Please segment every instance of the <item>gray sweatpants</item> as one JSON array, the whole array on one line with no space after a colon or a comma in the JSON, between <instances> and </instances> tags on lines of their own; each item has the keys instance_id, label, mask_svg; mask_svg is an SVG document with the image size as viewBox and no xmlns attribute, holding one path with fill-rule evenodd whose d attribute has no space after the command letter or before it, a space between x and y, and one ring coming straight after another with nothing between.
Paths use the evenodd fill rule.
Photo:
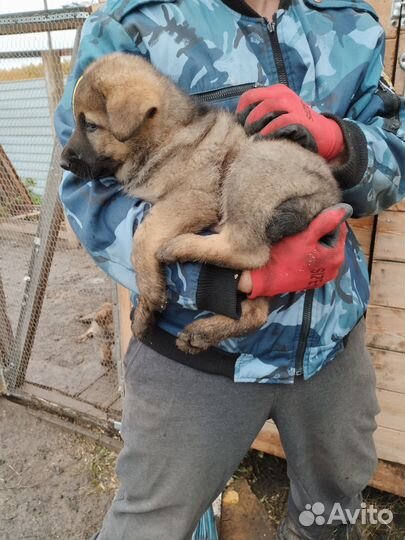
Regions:
<instances>
[{"instance_id":1,"label":"gray sweatpants","mask_svg":"<svg viewBox=\"0 0 405 540\"><path fill-rule=\"evenodd\" d=\"M117 470L121 486L104 522L97 540L189 540L201 515L222 490L244 456L266 420L271 417L278 426L287 459L290 484L289 511L297 515L308 504L322 502L328 511L336 501L352 511L359 506L361 492L371 477L376 466L376 455L373 438L378 410L375 388L375 374L364 344L364 325L362 321L350 335L345 350L316 376L306 382L299 378L293 385L237 384L224 377L197 371L166 358L134 340L130 344L125 360L125 396L122 429L124 447L118 458Z\"/></svg>"}]
</instances>

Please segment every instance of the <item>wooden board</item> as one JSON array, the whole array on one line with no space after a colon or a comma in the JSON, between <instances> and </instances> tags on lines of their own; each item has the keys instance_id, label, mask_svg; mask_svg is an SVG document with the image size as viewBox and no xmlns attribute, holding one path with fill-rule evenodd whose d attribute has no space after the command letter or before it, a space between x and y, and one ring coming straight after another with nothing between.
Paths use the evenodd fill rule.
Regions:
<instances>
[{"instance_id":1,"label":"wooden board","mask_svg":"<svg viewBox=\"0 0 405 540\"><path fill-rule=\"evenodd\" d=\"M349 220L350 227L351 227L365 254L368 257L370 253L370 249L372 237L372 229L374 220L373 216L370 216L358 219L353 219Z\"/></svg>"},{"instance_id":2,"label":"wooden board","mask_svg":"<svg viewBox=\"0 0 405 540\"><path fill-rule=\"evenodd\" d=\"M377 420L379 426L395 430L402 433L405 432L404 412L405 410L405 394L378 388L377 391L377 395L381 410L381 413L378 415Z\"/></svg>"},{"instance_id":3,"label":"wooden board","mask_svg":"<svg viewBox=\"0 0 405 540\"><path fill-rule=\"evenodd\" d=\"M370 485L377 488L400 496L404 496L405 490L405 468L403 465L405 453L405 434L398 435L396 431L379 428L376 433L375 438L380 459L378 468ZM267 421L263 428L253 443L252 448L283 458L285 458L285 454L281 444L277 428L271 421ZM392 459L393 463L386 461L381 457L385 454Z\"/></svg>"},{"instance_id":4,"label":"wooden board","mask_svg":"<svg viewBox=\"0 0 405 540\"><path fill-rule=\"evenodd\" d=\"M398 62L397 63L396 75L395 82L395 86L396 90L400 95L404 95L405 87L405 71L399 67ZM400 39L399 50L399 55L405 52L405 31L402 31ZM402 10L405 12L405 9Z\"/></svg>"},{"instance_id":5,"label":"wooden board","mask_svg":"<svg viewBox=\"0 0 405 540\"><path fill-rule=\"evenodd\" d=\"M121 354L122 358L124 357L130 340L132 336L130 316L131 305L130 294L128 290L119 284L117 287L119 307L119 315L120 332L121 350Z\"/></svg>"},{"instance_id":6,"label":"wooden board","mask_svg":"<svg viewBox=\"0 0 405 540\"><path fill-rule=\"evenodd\" d=\"M377 385L379 389L401 394L405 394L405 354L383 350L370 348L369 350L372 357L374 366L376 370L377 381ZM402 423L405 429L405 422Z\"/></svg>"},{"instance_id":7,"label":"wooden board","mask_svg":"<svg viewBox=\"0 0 405 540\"><path fill-rule=\"evenodd\" d=\"M405 199L404 199L398 203L390 208L389 211L405 212Z\"/></svg>"},{"instance_id":8,"label":"wooden board","mask_svg":"<svg viewBox=\"0 0 405 540\"><path fill-rule=\"evenodd\" d=\"M374 252L374 258L378 260L382 260L400 262L405 262L405 212L397 212L384 212L378 217L377 231Z\"/></svg>"},{"instance_id":9,"label":"wooden board","mask_svg":"<svg viewBox=\"0 0 405 540\"><path fill-rule=\"evenodd\" d=\"M405 309L405 264L397 262L374 261L371 282L371 294L370 303L376 305L394 308Z\"/></svg>"},{"instance_id":10,"label":"wooden board","mask_svg":"<svg viewBox=\"0 0 405 540\"><path fill-rule=\"evenodd\" d=\"M405 433L379 426L375 434L374 438L376 445L379 458L389 462L405 465Z\"/></svg>"},{"instance_id":11,"label":"wooden board","mask_svg":"<svg viewBox=\"0 0 405 540\"><path fill-rule=\"evenodd\" d=\"M392 4L392 0L368 0L368 3L371 4L378 14L381 25L385 28L387 38L395 38L397 30L397 27L392 26L391 21Z\"/></svg>"},{"instance_id":12,"label":"wooden board","mask_svg":"<svg viewBox=\"0 0 405 540\"><path fill-rule=\"evenodd\" d=\"M81 401L85 401L95 406L103 409L107 409L118 399L120 395L118 386L117 373L116 369L111 369L102 375L78 395L78 397Z\"/></svg>"},{"instance_id":13,"label":"wooden board","mask_svg":"<svg viewBox=\"0 0 405 540\"><path fill-rule=\"evenodd\" d=\"M370 305L368 309L366 322L367 328L367 334L366 338L368 346L377 349L382 349L399 353L405 353L405 310L401 309ZM405 386L405 376L402 380L403 386Z\"/></svg>"},{"instance_id":14,"label":"wooden board","mask_svg":"<svg viewBox=\"0 0 405 540\"><path fill-rule=\"evenodd\" d=\"M29 212L33 206L30 196L27 189L19 177L12 163L1 145L0 146L0 209L3 208L2 213L6 215L15 216Z\"/></svg>"}]
</instances>

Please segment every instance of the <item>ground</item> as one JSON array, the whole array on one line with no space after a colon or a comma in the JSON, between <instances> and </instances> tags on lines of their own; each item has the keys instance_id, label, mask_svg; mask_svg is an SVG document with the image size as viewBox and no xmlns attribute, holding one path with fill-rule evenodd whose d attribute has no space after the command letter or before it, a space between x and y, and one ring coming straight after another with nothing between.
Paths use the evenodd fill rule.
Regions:
<instances>
[{"instance_id":1,"label":"ground","mask_svg":"<svg viewBox=\"0 0 405 540\"><path fill-rule=\"evenodd\" d=\"M0 521L0 540L87 540L99 527L116 490L117 482L114 471L116 453L38 418L42 414L0 397L0 507L2 511ZM228 495L223 506L222 533L221 540L271 540L272 533L282 517L288 489L285 464L282 460L253 451L244 460L228 488ZM405 500L370 489L366 491L366 500L379 508L391 508L395 516L395 523L389 528L367 527L363 540L403 540L405 536Z\"/></svg>"},{"instance_id":2,"label":"ground","mask_svg":"<svg viewBox=\"0 0 405 540\"><path fill-rule=\"evenodd\" d=\"M78 321L79 317L97 309L105 302L111 302L111 281L102 271L98 269L87 253L82 249L67 248L63 245L57 248L52 264L41 315L28 368L26 380L44 386L55 389L72 396L78 395L106 371L100 364L99 353L93 340L78 343L78 337L88 328ZM0 238L3 248L0 254L0 275L3 282L7 305L7 313L15 332L23 298L24 278L26 274L30 255L32 238L28 238L26 244L21 236L13 240Z\"/></svg>"},{"instance_id":3,"label":"ground","mask_svg":"<svg viewBox=\"0 0 405 540\"><path fill-rule=\"evenodd\" d=\"M105 449L82 437L68 433L32 415L30 410L20 405L15 404L4 398L0 398L0 506L1 510L0 525L0 540L86 540L96 532L113 497L117 484L114 473L115 453Z\"/></svg>"},{"instance_id":4,"label":"ground","mask_svg":"<svg viewBox=\"0 0 405 540\"><path fill-rule=\"evenodd\" d=\"M39 418L37 413L0 397L0 540L87 540L99 527L117 486L114 470L116 453ZM57 250L49 280L42 313L27 375L28 381L50 388L105 409L105 405L114 400L117 385L115 376L109 379L100 363L95 346L91 341L80 343L76 339L86 329L77 319L112 298L110 280L101 273L82 249L69 249L65 246ZM222 540L247 540L270 539L283 514L288 488L285 464L282 460L251 451L241 465L229 490L230 494L223 506ZM8 313L15 329L22 300L24 282L32 241L31 236L25 246L21 241L2 240L3 249L0 254L0 272L6 293ZM391 496L370 489L366 491L367 502L381 508L390 508L396 517L391 527L366 527L363 540L405 540L405 499Z\"/></svg>"}]
</instances>

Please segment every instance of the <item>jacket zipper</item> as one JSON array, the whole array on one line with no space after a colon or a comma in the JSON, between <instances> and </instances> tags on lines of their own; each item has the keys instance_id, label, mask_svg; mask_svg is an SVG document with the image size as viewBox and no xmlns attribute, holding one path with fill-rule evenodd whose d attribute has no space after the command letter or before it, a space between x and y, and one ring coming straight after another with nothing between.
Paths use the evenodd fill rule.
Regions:
<instances>
[{"instance_id":1,"label":"jacket zipper","mask_svg":"<svg viewBox=\"0 0 405 540\"><path fill-rule=\"evenodd\" d=\"M296 368L296 376L303 376L303 363L309 334L311 328L312 310L314 295L314 290L309 290L305 294L302 323L297 353ZM266 25L268 30L279 82L289 87L288 78L277 33L277 15L274 14L273 20L264 19ZM240 85L202 93L193 94L191 97L195 98L199 101L208 103L213 101L235 97L242 95L247 90L261 85L253 83L247 83Z\"/></svg>"},{"instance_id":2,"label":"jacket zipper","mask_svg":"<svg viewBox=\"0 0 405 540\"><path fill-rule=\"evenodd\" d=\"M305 293L302 322L298 348L297 352L296 369L296 376L303 376L304 372L303 363L309 335L311 329L312 311L315 290L310 290ZM277 14L275 13L271 22L266 19L265 20L269 34L279 81L282 84L289 86L288 78L277 33Z\"/></svg>"},{"instance_id":3,"label":"jacket zipper","mask_svg":"<svg viewBox=\"0 0 405 540\"><path fill-rule=\"evenodd\" d=\"M246 83L234 86L226 87L222 89L214 90L206 92L191 94L190 97L194 98L201 102L207 103L219 100L228 99L235 97L241 96L244 92L252 88L258 87L262 86L258 83Z\"/></svg>"},{"instance_id":4,"label":"jacket zipper","mask_svg":"<svg viewBox=\"0 0 405 540\"><path fill-rule=\"evenodd\" d=\"M277 72L278 78L280 83L289 86L289 83L287 74L277 33L277 14L275 13L272 21L267 20L269 19L264 19L266 25L269 33L273 54Z\"/></svg>"},{"instance_id":5,"label":"jacket zipper","mask_svg":"<svg viewBox=\"0 0 405 540\"><path fill-rule=\"evenodd\" d=\"M307 345L308 337L311 329L312 309L315 290L310 290L305 293L304 305L303 310L303 317L297 353L296 368L296 376L303 376L303 365L304 357Z\"/></svg>"}]
</instances>

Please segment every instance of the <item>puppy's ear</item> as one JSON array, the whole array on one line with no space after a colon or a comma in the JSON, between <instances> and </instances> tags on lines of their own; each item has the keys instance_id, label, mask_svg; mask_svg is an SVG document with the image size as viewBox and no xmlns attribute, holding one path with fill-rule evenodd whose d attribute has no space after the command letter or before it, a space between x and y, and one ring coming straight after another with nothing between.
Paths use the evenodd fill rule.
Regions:
<instances>
[{"instance_id":1,"label":"puppy's ear","mask_svg":"<svg viewBox=\"0 0 405 540\"><path fill-rule=\"evenodd\" d=\"M124 142L130 138L148 119L154 117L159 107L159 100L157 95L153 92L141 92L130 88L124 89L121 88L109 93L106 99L106 110L109 122L110 129L115 138L120 142Z\"/></svg>"}]
</instances>

